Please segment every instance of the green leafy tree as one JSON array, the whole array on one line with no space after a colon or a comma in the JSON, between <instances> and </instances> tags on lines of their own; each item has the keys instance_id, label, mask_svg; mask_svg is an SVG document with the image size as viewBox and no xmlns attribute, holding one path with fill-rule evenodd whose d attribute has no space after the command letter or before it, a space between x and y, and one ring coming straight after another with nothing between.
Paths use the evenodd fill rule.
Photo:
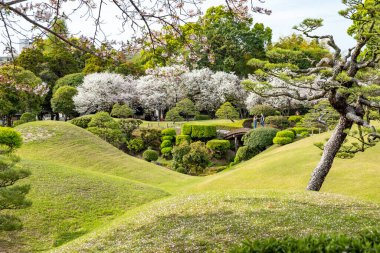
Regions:
<instances>
[{"instance_id":1,"label":"green leafy tree","mask_svg":"<svg viewBox=\"0 0 380 253\"><path fill-rule=\"evenodd\" d=\"M361 73L374 68L380 61L378 46L374 47L370 45L379 45L380 33L380 11L378 1L372 0L363 1L342 1L348 7L339 13L354 22L348 31L357 42L346 54L342 54L342 50L337 45L332 35L319 36L311 34L323 25L323 19L305 19L300 25L293 27L309 38L324 40L333 50L332 59L324 58L311 68L300 70L296 65L285 63L277 64L262 62L260 68L244 84L248 89L263 97L279 97L284 96L301 101L309 101L327 98L330 104L339 115L339 120L330 138L324 146L321 160L314 170L307 187L308 190L318 191L320 190L337 154L342 151L356 153L364 150L355 147L364 144L368 147L372 146L380 139L379 135L367 116L371 108L380 109L380 104L377 95L380 91L380 86L369 81L362 77ZM356 138L358 142L348 149L343 145L354 124L360 126ZM368 128L370 133L366 133L362 128Z\"/></svg>"},{"instance_id":2,"label":"green leafy tree","mask_svg":"<svg viewBox=\"0 0 380 253\"><path fill-rule=\"evenodd\" d=\"M216 112L216 116L221 119L230 119L233 123L235 119L239 119L239 113L235 107L229 102L225 102Z\"/></svg>"},{"instance_id":3,"label":"green leafy tree","mask_svg":"<svg viewBox=\"0 0 380 253\"><path fill-rule=\"evenodd\" d=\"M194 116L199 113L195 105L190 99L186 98L177 103L175 108L177 109L180 114L184 116L187 121L189 117Z\"/></svg>"},{"instance_id":4,"label":"green leafy tree","mask_svg":"<svg viewBox=\"0 0 380 253\"><path fill-rule=\"evenodd\" d=\"M1 211L6 210L11 210L25 208L30 206L31 202L25 199L26 195L29 191L30 187L29 185L13 185L18 181L29 176L31 172L16 165L21 160L17 156L13 154L15 149L19 148L22 143L22 138L20 134L13 129L9 128L0 127L0 204L0 230L10 231L13 230L20 229L22 226L20 219L12 215L6 214L2 214Z\"/></svg>"},{"instance_id":5,"label":"green leafy tree","mask_svg":"<svg viewBox=\"0 0 380 253\"><path fill-rule=\"evenodd\" d=\"M179 110L177 110L179 109L175 107L171 109L166 113L165 117L165 121L171 121L176 122L183 121L184 119L180 114Z\"/></svg>"},{"instance_id":6,"label":"green leafy tree","mask_svg":"<svg viewBox=\"0 0 380 253\"><path fill-rule=\"evenodd\" d=\"M44 63L46 59L44 58L43 51L40 47L36 45L37 43L33 45L31 46L33 47L28 47L23 49L18 57L17 56L16 63L17 65L24 68L24 69L32 71L35 75L39 75L39 74L43 69L43 63Z\"/></svg>"},{"instance_id":7,"label":"green leafy tree","mask_svg":"<svg viewBox=\"0 0 380 253\"><path fill-rule=\"evenodd\" d=\"M71 74L65 75L66 76L60 78L56 81L54 86L53 93L63 86L70 86L75 88L79 86L79 85L83 83L84 75L83 73L73 73L75 74Z\"/></svg>"},{"instance_id":8,"label":"green leafy tree","mask_svg":"<svg viewBox=\"0 0 380 253\"><path fill-rule=\"evenodd\" d=\"M69 86L62 86L55 92L52 98L51 103L52 108L54 112L61 113L65 115L65 121L70 117L78 114L75 110L75 106L73 101L73 97L77 94L77 92L76 88Z\"/></svg>"}]
</instances>

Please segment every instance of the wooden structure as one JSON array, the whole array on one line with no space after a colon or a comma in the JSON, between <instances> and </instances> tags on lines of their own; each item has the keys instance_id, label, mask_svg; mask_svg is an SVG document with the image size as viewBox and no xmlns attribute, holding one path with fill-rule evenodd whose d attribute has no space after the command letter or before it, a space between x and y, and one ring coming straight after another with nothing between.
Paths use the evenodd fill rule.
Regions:
<instances>
[{"instance_id":1,"label":"wooden structure","mask_svg":"<svg viewBox=\"0 0 380 253\"><path fill-rule=\"evenodd\" d=\"M241 138L248 132L252 130L251 128L242 128L234 130L233 130L228 133L224 138L224 139L229 140L234 140L235 148L235 150L236 152L239 146L239 142L241 142Z\"/></svg>"}]
</instances>

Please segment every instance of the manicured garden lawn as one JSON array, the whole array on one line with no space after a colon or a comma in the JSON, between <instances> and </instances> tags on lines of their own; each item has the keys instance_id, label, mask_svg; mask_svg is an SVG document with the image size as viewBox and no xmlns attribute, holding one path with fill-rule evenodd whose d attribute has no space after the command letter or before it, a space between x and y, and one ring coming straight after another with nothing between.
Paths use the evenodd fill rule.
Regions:
<instances>
[{"instance_id":1,"label":"manicured garden lawn","mask_svg":"<svg viewBox=\"0 0 380 253\"><path fill-rule=\"evenodd\" d=\"M221 173L204 177L190 177L127 155L87 131L67 123L45 121L25 124L18 127L26 141L18 153L22 158L22 165L31 169L32 176L19 182L32 184L28 197L33 203L32 207L12 212L23 220L24 229L19 232L0 233L0 248L10 252L52 250L59 252L166 252L170 251L201 252L209 250L226 251L232 246L247 238L256 239L268 237L297 236L312 234L341 232L351 235L368 228L380 228L380 206L378 156L380 145L372 148L350 160L337 160L320 194L303 191L311 172L318 161L320 152L312 143L326 139L328 134L316 135L282 147L273 147L250 160Z\"/></svg>"}]
</instances>

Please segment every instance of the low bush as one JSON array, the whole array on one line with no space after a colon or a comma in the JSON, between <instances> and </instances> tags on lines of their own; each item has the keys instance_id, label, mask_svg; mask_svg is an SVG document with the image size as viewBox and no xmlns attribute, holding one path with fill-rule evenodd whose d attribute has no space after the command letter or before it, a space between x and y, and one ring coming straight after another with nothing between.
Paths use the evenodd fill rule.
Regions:
<instances>
[{"instance_id":1,"label":"low bush","mask_svg":"<svg viewBox=\"0 0 380 253\"><path fill-rule=\"evenodd\" d=\"M212 151L214 156L214 157L219 159L223 157L227 151L228 150L230 149L230 142L227 140L222 140L214 139L216 140L211 140L207 142L206 147Z\"/></svg>"},{"instance_id":2,"label":"low bush","mask_svg":"<svg viewBox=\"0 0 380 253\"><path fill-rule=\"evenodd\" d=\"M265 120L266 124L268 124L276 128L281 129L285 129L289 127L290 125L288 120L286 116L267 116Z\"/></svg>"},{"instance_id":3,"label":"low bush","mask_svg":"<svg viewBox=\"0 0 380 253\"><path fill-rule=\"evenodd\" d=\"M88 125L90 122L93 116L94 115L86 115L84 116L72 119L70 122L72 124L85 129L86 127L87 129Z\"/></svg>"},{"instance_id":4,"label":"low bush","mask_svg":"<svg viewBox=\"0 0 380 253\"><path fill-rule=\"evenodd\" d=\"M196 115L194 119L197 120L209 120L212 118L208 115L204 115L200 114L201 115Z\"/></svg>"},{"instance_id":5,"label":"low bush","mask_svg":"<svg viewBox=\"0 0 380 253\"><path fill-rule=\"evenodd\" d=\"M177 135L176 138L176 145L180 145L183 142L187 142L189 145L191 141L191 136L187 135Z\"/></svg>"},{"instance_id":6,"label":"low bush","mask_svg":"<svg viewBox=\"0 0 380 253\"><path fill-rule=\"evenodd\" d=\"M120 129L105 128L95 127L90 127L86 129L114 146L119 148L124 141L123 135Z\"/></svg>"},{"instance_id":7,"label":"low bush","mask_svg":"<svg viewBox=\"0 0 380 253\"><path fill-rule=\"evenodd\" d=\"M126 104L122 105L121 105L117 103L117 104L114 105L111 112L111 116L118 118L127 118L133 115L134 114L134 110L132 109L127 105Z\"/></svg>"},{"instance_id":8,"label":"low bush","mask_svg":"<svg viewBox=\"0 0 380 253\"><path fill-rule=\"evenodd\" d=\"M252 150L250 149L246 146L241 146L243 147L239 147L239 149L238 149L234 159L234 164L237 164L243 161L249 160L250 159L259 153L259 151L257 150Z\"/></svg>"},{"instance_id":9,"label":"low bush","mask_svg":"<svg viewBox=\"0 0 380 253\"><path fill-rule=\"evenodd\" d=\"M174 137L172 136L162 136L161 139L163 141L167 140L172 141L173 141Z\"/></svg>"},{"instance_id":10,"label":"low bush","mask_svg":"<svg viewBox=\"0 0 380 253\"><path fill-rule=\"evenodd\" d=\"M160 144L161 149L169 147L172 147L173 144L172 143L170 140L164 140L161 144L161 146Z\"/></svg>"},{"instance_id":11,"label":"low bush","mask_svg":"<svg viewBox=\"0 0 380 253\"><path fill-rule=\"evenodd\" d=\"M144 142L141 138L134 138L136 139L131 139L131 140L127 142L127 147L130 151L134 153L138 153L143 150L144 150L145 147Z\"/></svg>"},{"instance_id":12,"label":"low bush","mask_svg":"<svg viewBox=\"0 0 380 253\"><path fill-rule=\"evenodd\" d=\"M277 132L276 137L286 137L291 139L294 140L295 136L294 132L292 131L285 130Z\"/></svg>"},{"instance_id":13,"label":"low bush","mask_svg":"<svg viewBox=\"0 0 380 253\"><path fill-rule=\"evenodd\" d=\"M243 136L243 138L244 146L248 146L249 149L254 150L262 151L273 144L273 139L276 135L278 131L277 129L269 127L262 127L264 128L259 128L252 130Z\"/></svg>"},{"instance_id":14,"label":"low bush","mask_svg":"<svg viewBox=\"0 0 380 253\"><path fill-rule=\"evenodd\" d=\"M172 156L172 149L174 148L170 147L164 147L166 148L162 148L161 151L163 157L167 159L170 159Z\"/></svg>"},{"instance_id":15,"label":"low bush","mask_svg":"<svg viewBox=\"0 0 380 253\"><path fill-rule=\"evenodd\" d=\"M173 169L181 173L197 175L202 173L209 163L209 152L207 148L203 142L198 141L191 144L190 145L185 142L182 143L178 146L174 147L172 154L173 154Z\"/></svg>"},{"instance_id":16,"label":"low bush","mask_svg":"<svg viewBox=\"0 0 380 253\"><path fill-rule=\"evenodd\" d=\"M143 123L141 120L135 119L121 119L119 122L120 128L127 140L131 139L132 137L133 131L139 128L139 126Z\"/></svg>"},{"instance_id":17,"label":"low bush","mask_svg":"<svg viewBox=\"0 0 380 253\"><path fill-rule=\"evenodd\" d=\"M36 114L28 112L26 112L22 114L20 118L20 120L24 122L24 123L36 121L36 116L37 118Z\"/></svg>"},{"instance_id":18,"label":"low bush","mask_svg":"<svg viewBox=\"0 0 380 253\"><path fill-rule=\"evenodd\" d=\"M296 131L292 128L288 128L284 130L293 132L294 136L298 135L297 134Z\"/></svg>"},{"instance_id":19,"label":"low bush","mask_svg":"<svg viewBox=\"0 0 380 253\"><path fill-rule=\"evenodd\" d=\"M292 115L294 116L289 116L288 120L290 124L294 125L293 126L298 123L301 122L301 121L303 117L299 115Z\"/></svg>"},{"instance_id":20,"label":"low bush","mask_svg":"<svg viewBox=\"0 0 380 253\"><path fill-rule=\"evenodd\" d=\"M316 236L309 236L302 238L296 238L288 237L281 239L271 238L252 241L244 241L241 245L234 248L229 251L231 253L251 253L284 252L302 253L323 252L380 252L380 231L364 231L354 236L334 234L336 235L326 235L324 234Z\"/></svg>"},{"instance_id":21,"label":"low bush","mask_svg":"<svg viewBox=\"0 0 380 253\"><path fill-rule=\"evenodd\" d=\"M285 145L293 142L293 139L289 137L275 137L274 139L273 137L273 142L274 144Z\"/></svg>"},{"instance_id":22,"label":"low bush","mask_svg":"<svg viewBox=\"0 0 380 253\"><path fill-rule=\"evenodd\" d=\"M301 132L300 136L303 137L309 137L310 136L309 132Z\"/></svg>"},{"instance_id":23,"label":"low bush","mask_svg":"<svg viewBox=\"0 0 380 253\"><path fill-rule=\"evenodd\" d=\"M161 135L166 136L176 136L176 130L173 128L166 128L168 129L164 129L161 131Z\"/></svg>"},{"instance_id":24,"label":"low bush","mask_svg":"<svg viewBox=\"0 0 380 253\"><path fill-rule=\"evenodd\" d=\"M88 127L105 128L115 129L119 129L120 127L118 123L111 117L109 113L105 112L99 112L92 116L90 123L89 121L88 126Z\"/></svg>"},{"instance_id":25,"label":"low bush","mask_svg":"<svg viewBox=\"0 0 380 253\"><path fill-rule=\"evenodd\" d=\"M1 146L2 146L8 150L6 151L12 151L17 148L21 147L23 141L20 133L13 129L14 128L4 127L0 127L0 145L1 143L0 148L2 148Z\"/></svg>"},{"instance_id":26,"label":"low bush","mask_svg":"<svg viewBox=\"0 0 380 253\"><path fill-rule=\"evenodd\" d=\"M149 149L145 151L144 151L143 155L143 159L149 162L156 161L157 161L159 156L157 151Z\"/></svg>"},{"instance_id":27,"label":"low bush","mask_svg":"<svg viewBox=\"0 0 380 253\"><path fill-rule=\"evenodd\" d=\"M297 134L301 134L303 132L308 132L308 129L304 127L294 127L293 129Z\"/></svg>"}]
</instances>

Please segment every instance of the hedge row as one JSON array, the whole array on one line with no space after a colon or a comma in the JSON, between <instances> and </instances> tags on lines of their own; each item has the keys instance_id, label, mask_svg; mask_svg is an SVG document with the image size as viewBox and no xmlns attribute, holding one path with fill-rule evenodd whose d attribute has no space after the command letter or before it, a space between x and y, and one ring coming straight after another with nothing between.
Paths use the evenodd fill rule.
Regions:
<instances>
[{"instance_id":1,"label":"hedge row","mask_svg":"<svg viewBox=\"0 0 380 253\"><path fill-rule=\"evenodd\" d=\"M211 139L216 137L217 135L217 131L216 126L212 125L194 125L186 124L182 126L181 133L183 135L190 135L192 139Z\"/></svg>"}]
</instances>

